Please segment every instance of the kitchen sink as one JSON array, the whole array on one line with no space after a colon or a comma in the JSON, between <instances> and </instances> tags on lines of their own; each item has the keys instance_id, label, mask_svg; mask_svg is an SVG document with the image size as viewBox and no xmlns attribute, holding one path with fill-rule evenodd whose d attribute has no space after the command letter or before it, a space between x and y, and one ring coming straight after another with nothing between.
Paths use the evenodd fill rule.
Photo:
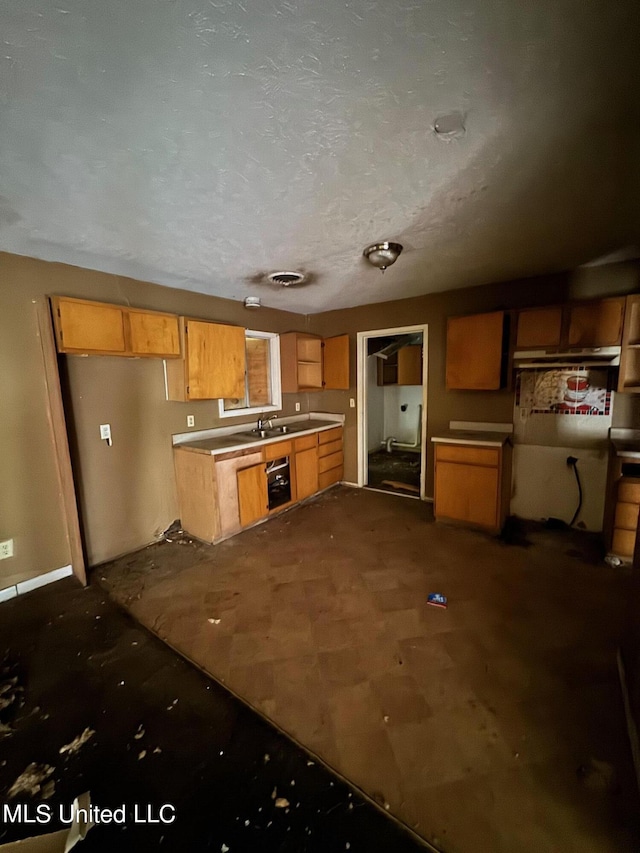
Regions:
<instances>
[{"instance_id":1,"label":"kitchen sink","mask_svg":"<svg viewBox=\"0 0 640 853\"><path fill-rule=\"evenodd\" d=\"M315 428L320 424L315 421L307 421L295 422L291 424L284 424L259 430L255 428L250 430L234 433L233 437L245 441L257 441L263 439L275 438L281 436L299 432Z\"/></svg>"}]
</instances>

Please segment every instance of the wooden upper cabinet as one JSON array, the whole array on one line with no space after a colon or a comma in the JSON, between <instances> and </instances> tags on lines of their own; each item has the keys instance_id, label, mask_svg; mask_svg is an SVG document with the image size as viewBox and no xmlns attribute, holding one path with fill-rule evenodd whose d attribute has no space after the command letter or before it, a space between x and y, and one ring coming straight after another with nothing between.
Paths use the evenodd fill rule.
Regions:
<instances>
[{"instance_id":1,"label":"wooden upper cabinet","mask_svg":"<svg viewBox=\"0 0 640 853\"><path fill-rule=\"evenodd\" d=\"M280 335L282 383L282 393L296 393L302 391L313 391L337 389L347 390L349 386L349 336L344 335L323 339L317 336L305 333L291 332Z\"/></svg>"},{"instance_id":2,"label":"wooden upper cabinet","mask_svg":"<svg viewBox=\"0 0 640 853\"><path fill-rule=\"evenodd\" d=\"M129 329L130 352L138 356L175 357L180 356L180 341L178 319L176 315L145 311L138 309L127 309Z\"/></svg>"},{"instance_id":3,"label":"wooden upper cabinet","mask_svg":"<svg viewBox=\"0 0 640 853\"><path fill-rule=\"evenodd\" d=\"M377 384L381 386L392 385L422 385L422 344L405 346L385 359L379 358L377 365Z\"/></svg>"},{"instance_id":4,"label":"wooden upper cabinet","mask_svg":"<svg viewBox=\"0 0 640 853\"><path fill-rule=\"evenodd\" d=\"M86 353L120 355L126 354L124 308L120 306L71 298L55 296L51 298L58 352L69 353Z\"/></svg>"},{"instance_id":5,"label":"wooden upper cabinet","mask_svg":"<svg viewBox=\"0 0 640 853\"><path fill-rule=\"evenodd\" d=\"M552 347L561 347L563 310L561 305L544 308L528 309L519 312L517 322L516 349L530 349Z\"/></svg>"},{"instance_id":6,"label":"wooden upper cabinet","mask_svg":"<svg viewBox=\"0 0 640 853\"><path fill-rule=\"evenodd\" d=\"M446 372L446 386L448 390L496 390L503 387L505 376L504 364L505 340L505 311L494 312L467 316L448 318L447 331Z\"/></svg>"},{"instance_id":7,"label":"wooden upper cabinet","mask_svg":"<svg viewBox=\"0 0 640 853\"><path fill-rule=\"evenodd\" d=\"M58 352L70 353L172 358L180 356L180 343L177 316L158 312L72 298L55 296L51 299Z\"/></svg>"},{"instance_id":8,"label":"wooden upper cabinet","mask_svg":"<svg viewBox=\"0 0 640 853\"><path fill-rule=\"evenodd\" d=\"M324 339L322 348L323 356L323 389L328 390L348 390L350 386L349 338L348 334Z\"/></svg>"},{"instance_id":9,"label":"wooden upper cabinet","mask_svg":"<svg viewBox=\"0 0 640 853\"><path fill-rule=\"evenodd\" d=\"M621 343L625 304L624 297L578 303L574 303L569 306L569 320L568 347L586 347L615 346Z\"/></svg>"},{"instance_id":10,"label":"wooden upper cabinet","mask_svg":"<svg viewBox=\"0 0 640 853\"><path fill-rule=\"evenodd\" d=\"M183 343L183 358L178 361L167 362L167 381L168 399L182 401L213 399L243 398L245 393L246 350L244 328L205 321L193 320L182 317L180 326Z\"/></svg>"}]
</instances>

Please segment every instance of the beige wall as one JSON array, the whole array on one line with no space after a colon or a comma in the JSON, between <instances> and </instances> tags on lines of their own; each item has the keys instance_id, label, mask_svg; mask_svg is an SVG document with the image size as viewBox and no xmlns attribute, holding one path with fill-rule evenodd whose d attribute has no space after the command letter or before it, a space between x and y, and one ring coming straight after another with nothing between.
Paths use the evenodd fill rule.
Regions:
<instances>
[{"instance_id":1,"label":"beige wall","mask_svg":"<svg viewBox=\"0 0 640 853\"><path fill-rule=\"evenodd\" d=\"M349 407L349 397L356 396L356 332L428 323L428 345L427 476L427 495L433 495L433 469L430 437L440 431L447 428L450 420L472 420L494 422L511 422L513 415L513 394L507 391L493 392L446 391L445 383L446 320L453 315L558 303L566 300L627 293L640 288L639 266L632 264L618 264L586 268L570 273L463 289L312 315L310 319L310 331L323 335L349 333L351 340L351 389L347 392L328 392L310 395L310 409L326 407L345 413L345 480L357 483L357 411ZM640 401L636 399L621 402L621 417L615 420L616 425L640 425Z\"/></svg>"},{"instance_id":2,"label":"beige wall","mask_svg":"<svg viewBox=\"0 0 640 853\"><path fill-rule=\"evenodd\" d=\"M34 303L48 294L62 294L174 312L277 332L304 329L304 316L268 309L250 313L239 303L83 269L0 253L1 310L0 315L0 381L1 385L0 428L3 464L0 468L0 539L15 538L15 556L0 563L0 588L70 563L47 416L44 380ZM217 401L181 403L165 401L162 362L154 359L67 356L62 359L67 388L72 453L78 485L82 521L90 566L148 543L178 516L171 451L171 434L186 431L186 414L195 414L197 430L220 426ZM114 446L109 447L99 439L99 423L111 423ZM307 395L286 395L284 413L292 413L297 399L307 411ZM243 421L225 419L224 425Z\"/></svg>"},{"instance_id":3,"label":"beige wall","mask_svg":"<svg viewBox=\"0 0 640 853\"><path fill-rule=\"evenodd\" d=\"M349 397L356 396L355 333L360 331L419 323L429 323L429 373L428 438L452 419L511 421L513 400L509 392L446 392L444 385L446 316L561 301L566 298L628 292L639 287L637 266L625 265L592 268L577 275L565 275L466 289L305 317L268 308L249 315L240 303L77 268L0 253L0 390L0 438L4 463L0 467L0 539L15 538L15 556L0 563L0 588L70 563L47 416L44 378L34 303L48 294L63 294L186 314L278 332L306 329L326 336L348 332L352 340L351 391L284 396L284 414L293 413L296 400L302 408L341 412L346 414L346 480L357 480L356 410L349 407ZM70 356L62 359L70 418L71 442L90 566L148 543L178 516L171 453L171 434L186 431L186 414L196 415L196 430L219 426L217 402L176 403L164 401L162 362L157 360ZM640 400L621 399L615 416L617 424L640 426ZM114 441L110 449L99 438L98 425L110 422ZM429 464L428 493L432 490L432 468Z\"/></svg>"}]
</instances>

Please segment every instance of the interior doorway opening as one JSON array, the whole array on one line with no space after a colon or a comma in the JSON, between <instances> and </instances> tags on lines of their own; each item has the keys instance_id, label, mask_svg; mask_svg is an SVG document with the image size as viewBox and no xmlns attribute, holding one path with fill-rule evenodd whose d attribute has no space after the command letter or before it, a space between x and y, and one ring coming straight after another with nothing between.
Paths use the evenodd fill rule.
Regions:
<instances>
[{"instance_id":1,"label":"interior doorway opening","mask_svg":"<svg viewBox=\"0 0 640 853\"><path fill-rule=\"evenodd\" d=\"M359 333L358 348L359 397L358 404L359 430L359 485L369 488L415 498L424 498L425 478L425 466L427 331L427 326L413 326Z\"/></svg>"}]
</instances>

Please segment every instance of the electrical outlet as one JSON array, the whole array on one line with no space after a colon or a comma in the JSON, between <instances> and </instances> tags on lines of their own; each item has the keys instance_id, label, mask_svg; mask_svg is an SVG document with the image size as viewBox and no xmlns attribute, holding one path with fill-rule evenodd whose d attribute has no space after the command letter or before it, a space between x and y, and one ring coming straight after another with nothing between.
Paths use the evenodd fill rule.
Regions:
<instances>
[{"instance_id":1,"label":"electrical outlet","mask_svg":"<svg viewBox=\"0 0 640 853\"><path fill-rule=\"evenodd\" d=\"M13 539L11 539L0 542L0 560L12 557L14 553L13 546Z\"/></svg>"},{"instance_id":2,"label":"electrical outlet","mask_svg":"<svg viewBox=\"0 0 640 853\"><path fill-rule=\"evenodd\" d=\"M296 412L300 412L301 408L301 404L298 402L296 402L295 405L295 410Z\"/></svg>"},{"instance_id":3,"label":"electrical outlet","mask_svg":"<svg viewBox=\"0 0 640 853\"><path fill-rule=\"evenodd\" d=\"M111 445L111 429L110 424L100 424L100 438L107 441L110 447Z\"/></svg>"},{"instance_id":4,"label":"electrical outlet","mask_svg":"<svg viewBox=\"0 0 640 853\"><path fill-rule=\"evenodd\" d=\"M356 403L355 398L350 398L350 406L351 408L355 408L356 407Z\"/></svg>"},{"instance_id":5,"label":"electrical outlet","mask_svg":"<svg viewBox=\"0 0 640 853\"><path fill-rule=\"evenodd\" d=\"M194 427L195 425L195 416L193 415L187 415L187 427Z\"/></svg>"}]
</instances>

